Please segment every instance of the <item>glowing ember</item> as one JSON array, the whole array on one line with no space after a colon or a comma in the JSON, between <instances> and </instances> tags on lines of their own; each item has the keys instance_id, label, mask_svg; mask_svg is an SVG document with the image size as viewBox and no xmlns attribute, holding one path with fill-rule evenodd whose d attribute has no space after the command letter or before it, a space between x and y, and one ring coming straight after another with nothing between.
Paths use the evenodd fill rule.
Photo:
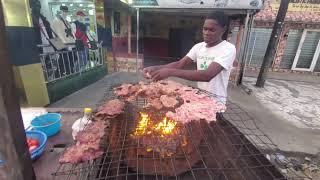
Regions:
<instances>
[{"instance_id":1,"label":"glowing ember","mask_svg":"<svg viewBox=\"0 0 320 180\"><path fill-rule=\"evenodd\" d=\"M165 117L162 122L158 123L155 127L156 132L157 131L158 131L162 132L160 133L166 135L168 134L171 134L175 127L177 123L177 122L171 120L167 120L167 118Z\"/></svg>"},{"instance_id":2,"label":"glowing ember","mask_svg":"<svg viewBox=\"0 0 320 180\"><path fill-rule=\"evenodd\" d=\"M139 121L134 133L135 136L142 136L140 135L151 134L153 133L160 134L162 138L164 136L162 135L167 135L171 134L174 130L177 124L177 122L169 119L166 118L168 117L164 117L162 121L156 124L154 124L149 115L145 113L141 112L140 113L140 117L141 115L140 121Z\"/></svg>"},{"instance_id":3,"label":"glowing ember","mask_svg":"<svg viewBox=\"0 0 320 180\"><path fill-rule=\"evenodd\" d=\"M177 148L182 147L186 147L188 143L186 138L184 135L184 129L179 126L180 123L176 121L164 116L160 117L157 115L152 115L144 112L140 112L138 123L135 130L131 135L131 137L138 141L137 142L141 148L136 151L143 154L143 152L149 153L154 152L158 153L162 157L166 157L171 156L177 152Z\"/></svg>"},{"instance_id":4,"label":"glowing ember","mask_svg":"<svg viewBox=\"0 0 320 180\"><path fill-rule=\"evenodd\" d=\"M145 134L146 130L148 126L149 121L150 123L150 118L148 114L142 113L140 113L141 117L141 119L138 124L135 132L134 135L136 135L136 136Z\"/></svg>"}]
</instances>

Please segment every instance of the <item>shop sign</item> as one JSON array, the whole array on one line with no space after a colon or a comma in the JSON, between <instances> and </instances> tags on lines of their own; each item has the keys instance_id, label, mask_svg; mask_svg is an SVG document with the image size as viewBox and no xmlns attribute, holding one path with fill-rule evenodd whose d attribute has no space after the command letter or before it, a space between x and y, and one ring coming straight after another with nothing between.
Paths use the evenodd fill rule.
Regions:
<instances>
[{"instance_id":1,"label":"shop sign","mask_svg":"<svg viewBox=\"0 0 320 180\"><path fill-rule=\"evenodd\" d=\"M146 7L167 8L207 8L226 9L261 9L263 6L263 1L261 0L132 0L132 1L131 5L135 7Z\"/></svg>"},{"instance_id":2,"label":"shop sign","mask_svg":"<svg viewBox=\"0 0 320 180\"><path fill-rule=\"evenodd\" d=\"M289 6L288 9L289 12L320 12L320 0L290 0ZM280 6L280 1L282 0L273 0L271 4L272 10L278 11L276 10L278 10Z\"/></svg>"},{"instance_id":3,"label":"shop sign","mask_svg":"<svg viewBox=\"0 0 320 180\"><path fill-rule=\"evenodd\" d=\"M132 0L132 5L135 6L158 6L157 0Z\"/></svg>"}]
</instances>

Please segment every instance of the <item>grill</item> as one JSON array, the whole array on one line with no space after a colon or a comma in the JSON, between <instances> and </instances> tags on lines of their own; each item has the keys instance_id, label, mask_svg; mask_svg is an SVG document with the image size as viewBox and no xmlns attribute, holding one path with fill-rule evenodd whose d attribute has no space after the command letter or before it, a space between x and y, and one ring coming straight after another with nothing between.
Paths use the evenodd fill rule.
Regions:
<instances>
[{"instance_id":1,"label":"grill","mask_svg":"<svg viewBox=\"0 0 320 180\"><path fill-rule=\"evenodd\" d=\"M135 179L163 179L202 180L206 179L215 180L242 180L246 179L253 180L287 179L277 169L264 155L269 151L276 152L278 149L272 142L256 125L252 117L237 105L231 102L227 102L227 111L222 114L217 114L217 121L209 123L202 121L186 128L186 137L190 139L188 142L192 151L188 152L184 149L176 156L160 156L153 152L147 156L143 156L137 152L145 147L140 146L139 143L134 143L130 135L134 132L138 122L137 115L146 104L145 99L141 98L137 98L136 102L126 106L124 113L111 121L111 125L108 131L104 146L105 148L104 154L101 158L88 162L82 163L75 165L63 164L58 167L55 173L53 173L54 179L78 179L76 180L89 179L101 180L104 179L124 179L128 180ZM105 99L114 99L115 97L110 90ZM201 141L197 142L197 138L193 138L194 135L201 136ZM210 93L203 91L199 92L210 95Z\"/></svg>"}]
</instances>

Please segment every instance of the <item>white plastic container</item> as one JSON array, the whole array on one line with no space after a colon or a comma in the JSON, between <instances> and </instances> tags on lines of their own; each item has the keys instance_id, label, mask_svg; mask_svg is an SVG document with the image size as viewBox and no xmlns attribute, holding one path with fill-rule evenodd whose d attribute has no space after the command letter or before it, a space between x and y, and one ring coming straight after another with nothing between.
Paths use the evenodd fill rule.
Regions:
<instances>
[{"instance_id":1,"label":"white plastic container","mask_svg":"<svg viewBox=\"0 0 320 180\"><path fill-rule=\"evenodd\" d=\"M81 118L75 121L73 125L72 126L72 134L74 141L75 139L75 138L78 132L82 131L85 127L87 125L90 123L91 123L92 109L90 108L85 108L84 111L84 116Z\"/></svg>"}]
</instances>

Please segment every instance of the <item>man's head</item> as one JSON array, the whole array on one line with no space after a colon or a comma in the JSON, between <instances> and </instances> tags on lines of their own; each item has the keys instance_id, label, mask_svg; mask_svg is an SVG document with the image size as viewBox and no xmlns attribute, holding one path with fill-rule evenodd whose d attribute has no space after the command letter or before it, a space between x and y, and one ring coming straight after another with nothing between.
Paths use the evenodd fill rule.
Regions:
<instances>
[{"instance_id":1,"label":"man's head","mask_svg":"<svg viewBox=\"0 0 320 180\"><path fill-rule=\"evenodd\" d=\"M80 10L76 12L76 14L78 21L83 22L84 21L84 17L87 15L82 11Z\"/></svg>"},{"instance_id":2,"label":"man's head","mask_svg":"<svg viewBox=\"0 0 320 180\"><path fill-rule=\"evenodd\" d=\"M216 11L211 13L207 16L203 26L203 34L204 42L205 42L210 45L214 45L215 44L221 40L224 33L228 24L228 17L222 12Z\"/></svg>"},{"instance_id":3,"label":"man's head","mask_svg":"<svg viewBox=\"0 0 320 180\"><path fill-rule=\"evenodd\" d=\"M61 5L60 7L61 15L63 18L66 18L68 14L68 7L66 6Z\"/></svg>"}]
</instances>

